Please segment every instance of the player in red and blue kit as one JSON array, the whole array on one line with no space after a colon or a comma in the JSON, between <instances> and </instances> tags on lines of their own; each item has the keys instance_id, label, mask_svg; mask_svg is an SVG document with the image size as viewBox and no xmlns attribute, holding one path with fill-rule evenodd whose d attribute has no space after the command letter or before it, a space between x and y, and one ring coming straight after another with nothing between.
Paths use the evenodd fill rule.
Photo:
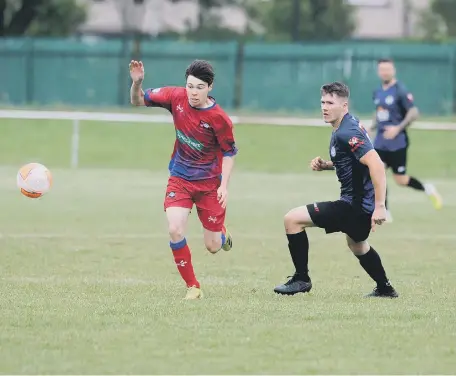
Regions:
<instances>
[{"instance_id":1,"label":"player in red and blue kit","mask_svg":"<svg viewBox=\"0 0 456 376\"><path fill-rule=\"evenodd\" d=\"M164 203L164 207L168 221L169 232L171 240L170 245L178 269L187 286L187 293L185 299L197 299L202 297L201 286L195 276L191 258L191 252L185 237L185 230L190 212L194 204L204 229L204 239L206 248L213 254L222 249L229 251L232 247L232 238L224 226L228 191L227 189L237 150L233 133L233 125L229 117L209 94L213 86L214 76L213 68L207 61L196 60L186 69L186 87L165 87L143 90L141 88L144 77L144 68L141 62L134 61L130 62L130 72L133 83L131 89L131 104L165 108L172 113L176 134L176 139L169 167L170 173Z\"/></svg>"}]
</instances>

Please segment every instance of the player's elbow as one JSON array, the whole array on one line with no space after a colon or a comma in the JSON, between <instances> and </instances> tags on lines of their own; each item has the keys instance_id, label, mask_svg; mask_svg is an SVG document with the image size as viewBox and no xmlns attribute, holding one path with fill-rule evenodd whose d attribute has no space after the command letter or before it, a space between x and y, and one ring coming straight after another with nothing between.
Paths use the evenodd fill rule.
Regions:
<instances>
[{"instance_id":1,"label":"player's elbow","mask_svg":"<svg viewBox=\"0 0 456 376\"><path fill-rule=\"evenodd\" d=\"M140 106L142 105L141 100L135 99L136 98L131 98L130 103L132 104L130 105L136 106L134 107Z\"/></svg>"},{"instance_id":2,"label":"player's elbow","mask_svg":"<svg viewBox=\"0 0 456 376\"><path fill-rule=\"evenodd\" d=\"M420 113L419 109L415 106L411 108L410 108L407 114L409 116L414 120L418 119L420 115Z\"/></svg>"},{"instance_id":3,"label":"player's elbow","mask_svg":"<svg viewBox=\"0 0 456 376\"><path fill-rule=\"evenodd\" d=\"M232 148L223 152L223 157L227 157L234 158L237 154L238 153L238 149L233 144Z\"/></svg>"}]
</instances>

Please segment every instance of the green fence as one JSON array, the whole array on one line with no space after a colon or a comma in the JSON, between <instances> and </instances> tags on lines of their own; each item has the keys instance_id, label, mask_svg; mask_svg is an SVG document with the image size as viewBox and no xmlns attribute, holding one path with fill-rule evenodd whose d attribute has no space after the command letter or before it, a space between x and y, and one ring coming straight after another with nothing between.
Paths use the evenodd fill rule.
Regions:
<instances>
[{"instance_id":1,"label":"green fence","mask_svg":"<svg viewBox=\"0 0 456 376\"><path fill-rule=\"evenodd\" d=\"M244 107L315 110L319 105L319 89L323 83L334 80L341 80L350 85L352 107L363 114L372 110L372 92L379 83L376 73L377 59L383 57L392 57L396 63L399 77L413 93L422 111L428 114L451 114L453 104L454 86L453 72L454 68L454 47L437 45L353 44L343 43L341 44L307 45L278 45L250 44L245 46L243 64L243 82L242 103Z\"/></svg>"},{"instance_id":2,"label":"green fence","mask_svg":"<svg viewBox=\"0 0 456 376\"><path fill-rule=\"evenodd\" d=\"M183 84L185 67L195 58L209 59L214 64L217 74L213 95L226 108L240 107L255 110L290 110L317 111L319 106L319 89L323 83L334 80L342 80L350 85L352 93L352 106L357 112L368 113L372 111L372 91L379 84L376 74L376 60L381 57L391 57L396 60L399 76L413 93L422 112L431 115L453 114L455 87L454 63L455 45L445 45L390 43L367 43L351 42L320 44L267 44L249 43L241 46L236 42L218 43L200 42L155 41L140 43L140 57L146 65L146 86L178 85ZM133 43L127 40L110 40L14 39L0 39L0 102L15 104L66 104L92 106L118 106L128 105L129 89L128 63L135 49Z\"/></svg>"}]
</instances>

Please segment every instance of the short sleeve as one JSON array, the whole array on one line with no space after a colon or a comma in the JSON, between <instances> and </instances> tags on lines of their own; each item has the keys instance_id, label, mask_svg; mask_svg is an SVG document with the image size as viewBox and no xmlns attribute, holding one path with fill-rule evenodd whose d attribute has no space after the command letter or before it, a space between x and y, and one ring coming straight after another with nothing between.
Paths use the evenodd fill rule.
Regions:
<instances>
[{"instance_id":1,"label":"short sleeve","mask_svg":"<svg viewBox=\"0 0 456 376\"><path fill-rule=\"evenodd\" d=\"M233 125L231 119L226 114L222 114L215 119L213 126L217 140L220 146L223 156L233 156L237 154L238 150L236 146L234 136L233 129Z\"/></svg>"},{"instance_id":2,"label":"short sleeve","mask_svg":"<svg viewBox=\"0 0 456 376\"><path fill-rule=\"evenodd\" d=\"M408 111L415 106L414 102L414 98L411 92L408 91L405 87L401 86L398 91L398 96L399 102L403 108L406 112Z\"/></svg>"},{"instance_id":3,"label":"short sleeve","mask_svg":"<svg viewBox=\"0 0 456 376\"><path fill-rule=\"evenodd\" d=\"M160 88L148 89L144 92L144 102L146 106L151 107L161 107L172 104L172 100L175 92L177 88L175 87L164 87Z\"/></svg>"},{"instance_id":4,"label":"short sleeve","mask_svg":"<svg viewBox=\"0 0 456 376\"><path fill-rule=\"evenodd\" d=\"M342 130L337 136L337 141L339 145L343 150L347 150L352 153L354 157L358 160L362 158L365 154L374 148L366 130L360 125L353 125L346 129Z\"/></svg>"}]
</instances>

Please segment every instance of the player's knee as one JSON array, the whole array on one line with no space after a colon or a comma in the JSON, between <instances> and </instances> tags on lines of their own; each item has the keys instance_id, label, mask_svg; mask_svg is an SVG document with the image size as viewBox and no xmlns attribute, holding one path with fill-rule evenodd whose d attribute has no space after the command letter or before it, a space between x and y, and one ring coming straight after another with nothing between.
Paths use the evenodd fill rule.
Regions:
<instances>
[{"instance_id":1,"label":"player's knee","mask_svg":"<svg viewBox=\"0 0 456 376\"><path fill-rule=\"evenodd\" d=\"M207 250L211 253L217 253L220 249L222 245L221 242L221 240L211 239L205 239L205 246Z\"/></svg>"},{"instance_id":2,"label":"player's knee","mask_svg":"<svg viewBox=\"0 0 456 376\"><path fill-rule=\"evenodd\" d=\"M367 241L356 242L348 237L347 242L348 246L354 255L359 256L363 255L369 251L370 247Z\"/></svg>"},{"instance_id":3,"label":"player's knee","mask_svg":"<svg viewBox=\"0 0 456 376\"><path fill-rule=\"evenodd\" d=\"M170 223L168 226L168 230L170 237L173 242L177 242L183 239L185 235L184 232L184 226L183 226L180 224L174 223Z\"/></svg>"},{"instance_id":4,"label":"player's knee","mask_svg":"<svg viewBox=\"0 0 456 376\"><path fill-rule=\"evenodd\" d=\"M287 231L299 231L308 226L312 223L309 215L307 211L299 210L302 208L296 208L289 211L284 217L284 225Z\"/></svg>"},{"instance_id":5,"label":"player's knee","mask_svg":"<svg viewBox=\"0 0 456 376\"><path fill-rule=\"evenodd\" d=\"M296 222L295 216L293 215L292 211L291 211L284 215L284 226L286 230L287 234L289 232L296 232L296 230L299 231L299 226Z\"/></svg>"}]
</instances>

